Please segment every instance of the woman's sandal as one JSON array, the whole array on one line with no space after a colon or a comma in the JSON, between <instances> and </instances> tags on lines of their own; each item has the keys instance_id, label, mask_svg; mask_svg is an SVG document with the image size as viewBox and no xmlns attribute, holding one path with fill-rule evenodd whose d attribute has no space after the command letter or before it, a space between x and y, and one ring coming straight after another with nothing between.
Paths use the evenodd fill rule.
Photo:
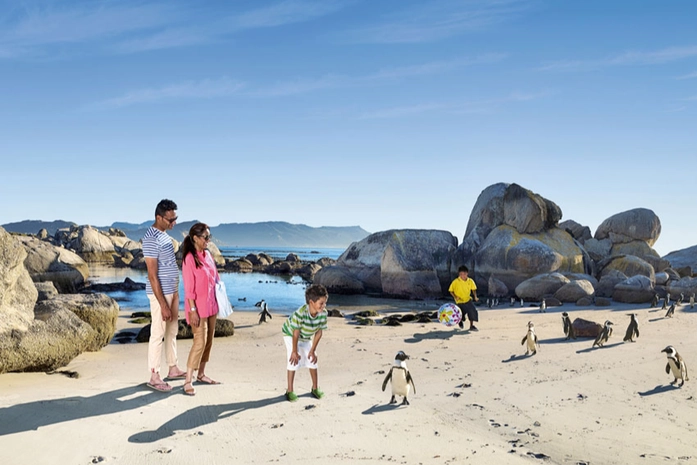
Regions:
<instances>
[{"instance_id":1,"label":"woman's sandal","mask_svg":"<svg viewBox=\"0 0 697 465\"><path fill-rule=\"evenodd\" d=\"M195 390L192 385L191 383L185 383L183 387L184 392L186 395L193 396L195 395Z\"/></svg>"},{"instance_id":2,"label":"woman's sandal","mask_svg":"<svg viewBox=\"0 0 697 465\"><path fill-rule=\"evenodd\" d=\"M204 384L216 385L221 383L212 379L205 375L197 377L197 382Z\"/></svg>"}]
</instances>

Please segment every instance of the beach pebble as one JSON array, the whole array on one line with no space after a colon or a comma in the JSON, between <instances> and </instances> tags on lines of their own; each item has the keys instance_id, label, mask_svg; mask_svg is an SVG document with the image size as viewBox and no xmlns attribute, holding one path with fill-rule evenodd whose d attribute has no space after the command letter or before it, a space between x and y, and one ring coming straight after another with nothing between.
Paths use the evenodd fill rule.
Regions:
<instances>
[{"instance_id":1,"label":"beach pebble","mask_svg":"<svg viewBox=\"0 0 697 465\"><path fill-rule=\"evenodd\" d=\"M96 456L95 458L94 456L91 462L95 464L98 463L100 463L106 461L106 458L102 456Z\"/></svg>"},{"instance_id":2,"label":"beach pebble","mask_svg":"<svg viewBox=\"0 0 697 465\"><path fill-rule=\"evenodd\" d=\"M310 404L305 407L305 411L306 410L314 409L316 406L314 404Z\"/></svg>"}]
</instances>

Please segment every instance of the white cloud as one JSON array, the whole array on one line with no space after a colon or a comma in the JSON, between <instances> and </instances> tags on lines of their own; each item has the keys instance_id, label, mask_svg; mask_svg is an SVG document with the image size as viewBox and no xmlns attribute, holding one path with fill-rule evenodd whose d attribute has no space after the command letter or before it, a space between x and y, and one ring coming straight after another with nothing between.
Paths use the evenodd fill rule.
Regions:
<instances>
[{"instance_id":1,"label":"white cloud","mask_svg":"<svg viewBox=\"0 0 697 465\"><path fill-rule=\"evenodd\" d=\"M398 12L380 19L370 26L352 30L342 35L346 41L357 43L414 43L431 42L464 33L478 31L509 20L529 8L531 2L527 0L473 0L466 2L455 0L432 0L410 7L403 8Z\"/></svg>"},{"instance_id":2,"label":"white cloud","mask_svg":"<svg viewBox=\"0 0 697 465\"><path fill-rule=\"evenodd\" d=\"M697 71L681 76L677 77L676 79L680 80L693 79L697 78Z\"/></svg>"},{"instance_id":3,"label":"white cloud","mask_svg":"<svg viewBox=\"0 0 697 465\"><path fill-rule=\"evenodd\" d=\"M631 51L602 59L592 60L563 60L549 63L540 67L541 70L548 71L576 71L593 69L612 66L630 66L662 64L681 60L697 56L697 46L684 46L682 47L670 47L653 51Z\"/></svg>"},{"instance_id":4,"label":"white cloud","mask_svg":"<svg viewBox=\"0 0 697 465\"><path fill-rule=\"evenodd\" d=\"M90 109L98 109L117 108L135 105L145 103L153 103L165 101L184 99L204 99L229 96L236 94L244 87L243 83L226 78L216 80L208 79L197 81L187 81L182 83L174 84L158 88L148 88L131 91L120 96L108 99L89 105Z\"/></svg>"}]
</instances>

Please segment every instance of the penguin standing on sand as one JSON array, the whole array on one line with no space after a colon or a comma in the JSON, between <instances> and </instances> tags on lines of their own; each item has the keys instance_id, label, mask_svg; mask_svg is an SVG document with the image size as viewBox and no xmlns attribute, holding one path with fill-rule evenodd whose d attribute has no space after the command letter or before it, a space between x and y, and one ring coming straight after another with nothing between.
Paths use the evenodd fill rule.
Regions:
<instances>
[{"instance_id":1,"label":"penguin standing on sand","mask_svg":"<svg viewBox=\"0 0 697 465\"><path fill-rule=\"evenodd\" d=\"M636 318L636 314L633 313L628 315L631 317L625 336L623 340L625 342L629 341L630 342L635 342L634 339L635 337L639 338L638 322Z\"/></svg>"},{"instance_id":2,"label":"penguin standing on sand","mask_svg":"<svg viewBox=\"0 0 697 465\"><path fill-rule=\"evenodd\" d=\"M563 312L562 317L564 333L566 336L566 340L570 339L574 339L575 340L576 338L572 323L569 317L567 312Z\"/></svg>"},{"instance_id":3,"label":"penguin standing on sand","mask_svg":"<svg viewBox=\"0 0 697 465\"><path fill-rule=\"evenodd\" d=\"M663 303L661 309L662 310L666 310L667 308L667 298L665 298L663 299Z\"/></svg>"},{"instance_id":4,"label":"penguin standing on sand","mask_svg":"<svg viewBox=\"0 0 697 465\"><path fill-rule=\"evenodd\" d=\"M547 307L546 300L543 298L540 304L540 309L539 311L543 313L547 313L546 312Z\"/></svg>"},{"instance_id":5,"label":"penguin standing on sand","mask_svg":"<svg viewBox=\"0 0 697 465\"><path fill-rule=\"evenodd\" d=\"M267 303L262 299L258 304L261 310L259 314L260 318L258 324L265 323L266 323L266 318L272 319L272 317L268 309Z\"/></svg>"},{"instance_id":6,"label":"penguin standing on sand","mask_svg":"<svg viewBox=\"0 0 697 465\"><path fill-rule=\"evenodd\" d=\"M600 333L596 338L594 342L592 347L598 346L601 347L607 342L612 334L612 327L613 323L611 321L607 320L604 324L603 328Z\"/></svg>"},{"instance_id":7,"label":"penguin standing on sand","mask_svg":"<svg viewBox=\"0 0 697 465\"><path fill-rule=\"evenodd\" d=\"M526 334L522 340L520 345L526 345L526 355L535 355L539 346L538 339L535 333L533 321L528 323L528 329Z\"/></svg>"},{"instance_id":8,"label":"penguin standing on sand","mask_svg":"<svg viewBox=\"0 0 697 465\"><path fill-rule=\"evenodd\" d=\"M679 298L677 299L676 304L681 306L684 300L684 293L681 293Z\"/></svg>"},{"instance_id":9,"label":"penguin standing on sand","mask_svg":"<svg viewBox=\"0 0 697 465\"><path fill-rule=\"evenodd\" d=\"M511 297L510 300L510 307L513 307L515 303L515 297Z\"/></svg>"},{"instance_id":10,"label":"penguin standing on sand","mask_svg":"<svg viewBox=\"0 0 697 465\"><path fill-rule=\"evenodd\" d=\"M679 355L674 347L669 345L660 352L666 353L668 362L666 366L666 374L672 373L675 379L669 384L674 385L680 378L681 382L678 386L682 386L684 382L689 380L686 364L681 356Z\"/></svg>"},{"instance_id":11,"label":"penguin standing on sand","mask_svg":"<svg viewBox=\"0 0 697 465\"><path fill-rule=\"evenodd\" d=\"M658 294L654 294L654 296L652 299L651 304L651 308L656 307L658 304L659 298Z\"/></svg>"},{"instance_id":12,"label":"penguin standing on sand","mask_svg":"<svg viewBox=\"0 0 697 465\"><path fill-rule=\"evenodd\" d=\"M674 301L668 309L665 315L665 318L671 318L673 317L676 305L676 304Z\"/></svg>"},{"instance_id":13,"label":"penguin standing on sand","mask_svg":"<svg viewBox=\"0 0 697 465\"><path fill-rule=\"evenodd\" d=\"M695 304L695 294L693 293L690 297L689 301L690 305L690 308L693 309Z\"/></svg>"},{"instance_id":14,"label":"penguin standing on sand","mask_svg":"<svg viewBox=\"0 0 697 465\"><path fill-rule=\"evenodd\" d=\"M382 385L382 391L384 392L389 381L391 381L392 395L389 403L392 404L396 403L396 396L398 395L403 397L403 401L401 405L409 405L407 398L411 388L416 394L416 389L411 375L406 364L406 360L410 357L400 350L395 357L394 364L386 376Z\"/></svg>"}]
</instances>

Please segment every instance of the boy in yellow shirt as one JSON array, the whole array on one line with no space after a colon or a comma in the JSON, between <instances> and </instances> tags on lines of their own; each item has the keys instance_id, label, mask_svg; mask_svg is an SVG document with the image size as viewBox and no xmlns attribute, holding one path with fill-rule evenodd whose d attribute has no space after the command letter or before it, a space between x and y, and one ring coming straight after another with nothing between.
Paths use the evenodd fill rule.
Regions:
<instances>
[{"instance_id":1,"label":"boy in yellow shirt","mask_svg":"<svg viewBox=\"0 0 697 465\"><path fill-rule=\"evenodd\" d=\"M459 324L459 328L464 328L464 322L466 315L470 322L469 330L474 331L478 331L473 322L478 322L478 312L473 302L478 302L476 290L477 288L475 283L472 279L468 277L468 269L465 265L458 267L458 277L453 280L449 288L450 293L454 299L456 304L462 310L462 319Z\"/></svg>"}]
</instances>

